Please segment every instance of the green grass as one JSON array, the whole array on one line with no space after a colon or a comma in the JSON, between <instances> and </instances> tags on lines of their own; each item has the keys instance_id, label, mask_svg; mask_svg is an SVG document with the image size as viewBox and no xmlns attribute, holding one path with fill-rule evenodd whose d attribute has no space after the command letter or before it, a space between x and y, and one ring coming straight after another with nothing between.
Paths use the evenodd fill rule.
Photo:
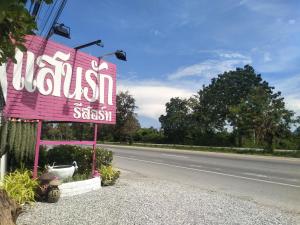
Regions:
<instances>
[{"instance_id":1,"label":"green grass","mask_svg":"<svg viewBox=\"0 0 300 225\"><path fill-rule=\"evenodd\" d=\"M278 151L268 152L270 151L265 151L261 149L242 148L226 147L220 147L198 146L186 145L164 144L160 144L138 143L134 143L131 145L124 143L123 143L110 142L105 144L120 145L124 145L141 147L162 148L170 149L185 150L199 151L206 152L212 152L231 153L242 154L255 155L274 156L285 157L300 158L300 150Z\"/></svg>"}]
</instances>

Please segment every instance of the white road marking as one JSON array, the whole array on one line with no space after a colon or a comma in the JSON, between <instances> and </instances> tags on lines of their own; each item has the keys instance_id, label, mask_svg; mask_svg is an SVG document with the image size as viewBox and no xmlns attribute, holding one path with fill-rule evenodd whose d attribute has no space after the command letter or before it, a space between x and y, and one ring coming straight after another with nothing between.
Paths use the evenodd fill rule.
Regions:
<instances>
[{"instance_id":1,"label":"white road marking","mask_svg":"<svg viewBox=\"0 0 300 225\"><path fill-rule=\"evenodd\" d=\"M248 173L244 173L242 174L253 176L265 178L268 178L268 176L262 174Z\"/></svg>"},{"instance_id":2,"label":"white road marking","mask_svg":"<svg viewBox=\"0 0 300 225\"><path fill-rule=\"evenodd\" d=\"M202 168L204 166L198 165L190 164L191 167L195 167Z\"/></svg>"},{"instance_id":3,"label":"white road marking","mask_svg":"<svg viewBox=\"0 0 300 225\"><path fill-rule=\"evenodd\" d=\"M220 175L237 178L248 180L256 181L261 182L286 186L298 188L300 188L300 186L299 185L295 185L278 182L276 182L265 180L260 179L252 178L236 175L219 172L212 171L200 169L192 168L181 166L164 163L161 163L152 161L144 160L133 158L121 156L114 156L116 157L123 158L131 160L137 161L154 164L168 166L172 167L179 168L196 171L202 172L215 174Z\"/></svg>"},{"instance_id":4,"label":"white road marking","mask_svg":"<svg viewBox=\"0 0 300 225\"><path fill-rule=\"evenodd\" d=\"M275 179L287 181L296 182L300 181L298 179L294 179L284 178L273 176L269 176L261 174L249 173L244 173L242 174L253 176L264 178Z\"/></svg>"},{"instance_id":5,"label":"white road marking","mask_svg":"<svg viewBox=\"0 0 300 225\"><path fill-rule=\"evenodd\" d=\"M162 155L171 157L182 158L190 158L186 156L182 156L171 154L166 154L164 153L160 155Z\"/></svg>"}]
</instances>

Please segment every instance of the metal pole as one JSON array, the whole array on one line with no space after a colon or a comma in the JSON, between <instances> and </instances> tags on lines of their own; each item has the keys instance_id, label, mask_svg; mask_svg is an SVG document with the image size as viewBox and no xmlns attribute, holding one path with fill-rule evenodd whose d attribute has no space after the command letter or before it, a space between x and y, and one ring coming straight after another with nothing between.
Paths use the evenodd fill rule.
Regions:
<instances>
[{"instance_id":1,"label":"metal pole","mask_svg":"<svg viewBox=\"0 0 300 225\"><path fill-rule=\"evenodd\" d=\"M35 156L33 172L33 177L34 179L37 178L38 167L39 155L39 150L41 138L41 132L42 124L42 120L40 120L38 121L37 134L35 150Z\"/></svg>"},{"instance_id":2,"label":"metal pole","mask_svg":"<svg viewBox=\"0 0 300 225\"><path fill-rule=\"evenodd\" d=\"M101 47L103 47L104 46L101 40L97 40L86 44L75 47L73 48L76 50L77 50L88 47L93 45L97 45Z\"/></svg>"},{"instance_id":3,"label":"metal pole","mask_svg":"<svg viewBox=\"0 0 300 225\"><path fill-rule=\"evenodd\" d=\"M96 167L96 153L97 137L97 125L95 122L94 131L94 136L93 151L93 157L92 172L92 176L94 176Z\"/></svg>"}]
</instances>

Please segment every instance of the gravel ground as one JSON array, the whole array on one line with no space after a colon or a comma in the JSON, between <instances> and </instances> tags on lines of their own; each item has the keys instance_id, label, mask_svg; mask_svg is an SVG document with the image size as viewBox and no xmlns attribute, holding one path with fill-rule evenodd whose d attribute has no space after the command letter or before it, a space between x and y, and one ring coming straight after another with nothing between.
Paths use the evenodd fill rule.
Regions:
<instances>
[{"instance_id":1,"label":"gravel ground","mask_svg":"<svg viewBox=\"0 0 300 225\"><path fill-rule=\"evenodd\" d=\"M102 188L102 190L71 197L65 197L60 199L58 203L53 204L41 203L37 203L30 209L19 217L17 224L22 225L111 225L123 225L127 224L144 225L161 225L194 224L213 225L217 224L224 225L251 224L255 225L274 224L300 225L300 215L296 213L286 212L280 209L269 206L264 206L252 201L222 193L205 190L195 187L168 181L155 180L130 172L122 171L121 179L115 186Z\"/></svg>"}]
</instances>

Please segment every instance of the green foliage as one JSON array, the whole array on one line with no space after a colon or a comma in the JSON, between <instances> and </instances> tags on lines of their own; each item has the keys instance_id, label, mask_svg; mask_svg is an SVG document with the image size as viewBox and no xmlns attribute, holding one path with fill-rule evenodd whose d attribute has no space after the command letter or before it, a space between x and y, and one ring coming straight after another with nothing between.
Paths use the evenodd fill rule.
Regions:
<instances>
[{"instance_id":1,"label":"green foliage","mask_svg":"<svg viewBox=\"0 0 300 225\"><path fill-rule=\"evenodd\" d=\"M168 142L175 143L185 143L188 138L190 130L191 130L191 118L189 101L185 99L181 99L177 97L178 98L172 98L171 97L170 102L166 103L166 115L161 115L159 119L161 123L161 127L165 134Z\"/></svg>"},{"instance_id":2,"label":"green foliage","mask_svg":"<svg viewBox=\"0 0 300 225\"><path fill-rule=\"evenodd\" d=\"M100 167L102 165L107 166L111 165L113 158L113 152L102 148L97 148L96 151L96 167Z\"/></svg>"},{"instance_id":3,"label":"green foliage","mask_svg":"<svg viewBox=\"0 0 300 225\"><path fill-rule=\"evenodd\" d=\"M6 150L6 146L8 133L8 122L4 121L2 123L1 121L0 134L1 134L0 139L1 140L0 145L0 159L4 153L5 155Z\"/></svg>"},{"instance_id":4,"label":"green foliage","mask_svg":"<svg viewBox=\"0 0 300 225\"><path fill-rule=\"evenodd\" d=\"M14 121L10 120L5 122L1 127L1 131L0 156L7 152L9 156L10 161L9 162L9 167L12 170L19 168L23 165L26 167L32 167L34 157L34 153L36 137L36 124L28 122Z\"/></svg>"},{"instance_id":5,"label":"green foliage","mask_svg":"<svg viewBox=\"0 0 300 225\"><path fill-rule=\"evenodd\" d=\"M31 179L31 174L28 170L20 171L16 170L18 171L16 171L5 176L2 188L8 193L9 197L16 201L19 204L27 203L31 203L34 202L35 196L35 191L38 186L38 181L36 180Z\"/></svg>"},{"instance_id":6,"label":"green foliage","mask_svg":"<svg viewBox=\"0 0 300 225\"><path fill-rule=\"evenodd\" d=\"M100 172L103 186L114 185L116 181L119 177L120 175L120 171L115 170L111 165L107 166L102 165L100 168Z\"/></svg>"},{"instance_id":7,"label":"green foliage","mask_svg":"<svg viewBox=\"0 0 300 225\"><path fill-rule=\"evenodd\" d=\"M115 125L102 125L99 127L99 131L98 135L101 140L105 140L132 143L134 136L136 132L140 127L135 111L137 107L135 104L135 99L130 95L128 91L118 93L117 98L117 116Z\"/></svg>"},{"instance_id":8,"label":"green foliage","mask_svg":"<svg viewBox=\"0 0 300 225\"><path fill-rule=\"evenodd\" d=\"M117 116L115 125L108 125L104 124L99 127L98 132L98 136L100 140L104 140L124 142L132 142L134 140L134 136L136 132L140 127L135 111L137 107L135 104L135 99L127 92L120 92L117 96ZM43 123L42 137L43 139L54 140L93 140L93 123Z\"/></svg>"},{"instance_id":9,"label":"green foliage","mask_svg":"<svg viewBox=\"0 0 300 225\"><path fill-rule=\"evenodd\" d=\"M285 151L285 150L269 152L270 151L264 151L263 149L251 148L228 147L203 146L189 145L165 144L160 144L140 143L135 143L134 146L144 147L159 148L173 149L184 150L196 151L211 152L218 152L229 153L258 155L277 156L287 157L300 158L300 150L289 150ZM115 143L115 145L121 145L116 143Z\"/></svg>"},{"instance_id":10,"label":"green foliage","mask_svg":"<svg viewBox=\"0 0 300 225\"><path fill-rule=\"evenodd\" d=\"M94 124L92 123L72 123L71 126L72 132L69 133L77 140L93 140L94 134Z\"/></svg>"},{"instance_id":11,"label":"green foliage","mask_svg":"<svg viewBox=\"0 0 300 225\"><path fill-rule=\"evenodd\" d=\"M15 63L15 49L18 48L22 51L26 51L26 47L23 44L25 40L25 35L29 34L33 34L33 32L37 27L34 19L25 7L26 1L24 0L11 0L7 1L0 1L0 50L1 48L0 55L0 65L7 62L8 59L12 59ZM52 2L51 0L44 1L48 4Z\"/></svg>"},{"instance_id":12,"label":"green foliage","mask_svg":"<svg viewBox=\"0 0 300 225\"><path fill-rule=\"evenodd\" d=\"M163 143L164 139L163 133L152 127L148 128L140 128L134 135L134 140L135 142L152 143Z\"/></svg>"},{"instance_id":13,"label":"green foliage","mask_svg":"<svg viewBox=\"0 0 300 225\"><path fill-rule=\"evenodd\" d=\"M223 146L236 146L263 147L266 151L271 151L277 146L283 142L282 140L291 136L290 132L291 126L298 122L293 118L294 112L286 110L284 100L280 92L274 92L274 87L269 86L267 82L262 79L260 74L256 74L254 70L251 66L247 65L242 68L238 68L234 71L225 72L212 79L210 84L199 90L198 94L188 100L176 98L172 98L166 105L166 115L162 115L159 119L161 123L162 129L169 143L206 145ZM226 128L231 128L232 132L228 132Z\"/></svg>"},{"instance_id":14,"label":"green foliage","mask_svg":"<svg viewBox=\"0 0 300 225\"><path fill-rule=\"evenodd\" d=\"M91 136L92 134L91 129L87 129L87 128L83 129L80 127L85 126L90 126L90 124L74 123L43 123L42 132L42 139L51 140L75 140L73 139L80 140L88 140L89 138L82 137L85 136L88 132Z\"/></svg>"},{"instance_id":15,"label":"green foliage","mask_svg":"<svg viewBox=\"0 0 300 225\"><path fill-rule=\"evenodd\" d=\"M92 165L93 149L91 148L87 148L78 146L64 145L60 145L48 150L46 158L47 158L46 163L51 164L55 162L56 165L61 164L67 165L71 165L73 161L76 161L78 166L78 174L91 174ZM113 159L113 155L112 151L109 151L102 148L96 148L96 166L97 168L103 165L111 165Z\"/></svg>"},{"instance_id":16,"label":"green foliage","mask_svg":"<svg viewBox=\"0 0 300 225\"><path fill-rule=\"evenodd\" d=\"M133 138L133 134L140 128L140 125L136 117L135 110L137 107L135 104L135 99L130 95L128 91L124 92L120 92L117 96L117 114L116 123L114 131L114 136L115 140L132 142Z\"/></svg>"}]
</instances>

